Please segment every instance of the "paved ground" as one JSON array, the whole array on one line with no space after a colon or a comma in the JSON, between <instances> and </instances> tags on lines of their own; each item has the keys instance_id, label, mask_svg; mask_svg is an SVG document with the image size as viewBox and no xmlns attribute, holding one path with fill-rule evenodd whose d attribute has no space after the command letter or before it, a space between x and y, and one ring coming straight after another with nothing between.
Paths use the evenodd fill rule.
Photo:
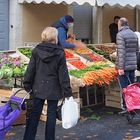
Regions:
<instances>
[{"instance_id":1,"label":"paved ground","mask_svg":"<svg viewBox=\"0 0 140 140\"><path fill-rule=\"evenodd\" d=\"M118 110L115 110L110 108L106 108L102 107L104 108L93 109L95 110L88 109L84 109L82 112L82 117L77 126L68 130L64 130L61 125L62 124L57 124L56 129L56 140L132 140L133 138L140 137L140 124L137 123L132 125L128 124L125 116L123 116L119 115L113 112ZM7 136L6 140L22 140L23 134L24 134L25 126L21 125L20 126L16 126L12 128L10 132L8 138ZM38 128L38 132L37 135L36 140L44 140L44 135L43 131L44 131L45 124L44 122L40 122L40 124Z\"/></svg>"}]
</instances>

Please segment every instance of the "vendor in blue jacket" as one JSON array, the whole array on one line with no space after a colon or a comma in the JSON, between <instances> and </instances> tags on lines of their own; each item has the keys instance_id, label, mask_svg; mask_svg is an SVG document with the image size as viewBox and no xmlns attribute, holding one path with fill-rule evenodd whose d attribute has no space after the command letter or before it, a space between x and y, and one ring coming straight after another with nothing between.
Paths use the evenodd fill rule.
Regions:
<instances>
[{"instance_id":1,"label":"vendor in blue jacket","mask_svg":"<svg viewBox=\"0 0 140 140\"><path fill-rule=\"evenodd\" d=\"M73 25L74 20L72 16L68 15L65 16L60 18L60 20L52 25L54 27L58 30L58 45L64 46L63 47L68 49L72 49L76 47L74 44L71 44L66 41L68 38L68 37L72 37L75 38L75 36L74 35L68 36L68 32L69 28L71 28Z\"/></svg>"}]
</instances>

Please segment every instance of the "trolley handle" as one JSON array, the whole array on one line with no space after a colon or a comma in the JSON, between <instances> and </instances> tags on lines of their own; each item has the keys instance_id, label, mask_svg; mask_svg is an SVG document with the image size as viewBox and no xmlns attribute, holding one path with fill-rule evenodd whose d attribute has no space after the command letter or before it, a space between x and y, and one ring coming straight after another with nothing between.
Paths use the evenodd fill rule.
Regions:
<instances>
[{"instance_id":1,"label":"trolley handle","mask_svg":"<svg viewBox=\"0 0 140 140\"><path fill-rule=\"evenodd\" d=\"M32 91L28 91L30 92L27 92L23 98L22 102L20 103L23 104L26 98ZM18 90L12 95L15 96L21 91L25 90L26 89L22 88Z\"/></svg>"}]
</instances>

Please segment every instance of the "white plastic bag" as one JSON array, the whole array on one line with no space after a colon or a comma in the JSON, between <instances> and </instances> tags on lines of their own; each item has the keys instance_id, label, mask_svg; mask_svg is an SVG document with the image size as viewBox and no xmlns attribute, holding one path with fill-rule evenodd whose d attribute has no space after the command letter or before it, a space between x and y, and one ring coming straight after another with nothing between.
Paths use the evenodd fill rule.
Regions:
<instances>
[{"instance_id":1,"label":"white plastic bag","mask_svg":"<svg viewBox=\"0 0 140 140\"><path fill-rule=\"evenodd\" d=\"M79 116L78 111L78 104L74 101L73 97L68 98L70 99L65 98L65 101L62 107L62 112L61 110L62 114L62 127L66 129L68 129L75 126L77 124L78 120L78 114Z\"/></svg>"}]
</instances>

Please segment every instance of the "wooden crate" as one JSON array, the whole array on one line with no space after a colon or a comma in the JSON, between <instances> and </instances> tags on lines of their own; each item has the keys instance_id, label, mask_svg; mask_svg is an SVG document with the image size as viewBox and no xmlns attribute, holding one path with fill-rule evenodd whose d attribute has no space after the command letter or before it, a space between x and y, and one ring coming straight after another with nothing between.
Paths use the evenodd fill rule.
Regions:
<instances>
[{"instance_id":1,"label":"wooden crate","mask_svg":"<svg viewBox=\"0 0 140 140\"><path fill-rule=\"evenodd\" d=\"M105 97L105 105L110 107L121 108L121 97L113 96L110 95L109 97L109 95Z\"/></svg>"},{"instance_id":2,"label":"wooden crate","mask_svg":"<svg viewBox=\"0 0 140 140\"><path fill-rule=\"evenodd\" d=\"M107 90L106 88L105 92L105 96L115 96L120 97L120 93L121 95L120 91L112 90L107 89L109 90Z\"/></svg>"},{"instance_id":3,"label":"wooden crate","mask_svg":"<svg viewBox=\"0 0 140 140\"><path fill-rule=\"evenodd\" d=\"M4 97L9 98L12 94L12 90L10 90L0 89L0 97Z\"/></svg>"},{"instance_id":4,"label":"wooden crate","mask_svg":"<svg viewBox=\"0 0 140 140\"><path fill-rule=\"evenodd\" d=\"M16 120L13 125L21 125L26 124L26 111L22 111L20 115Z\"/></svg>"},{"instance_id":5,"label":"wooden crate","mask_svg":"<svg viewBox=\"0 0 140 140\"><path fill-rule=\"evenodd\" d=\"M121 90L119 85L118 82L119 81L114 81L110 83L109 88L111 90L120 91Z\"/></svg>"},{"instance_id":6,"label":"wooden crate","mask_svg":"<svg viewBox=\"0 0 140 140\"><path fill-rule=\"evenodd\" d=\"M16 53L20 55L21 60L26 63L29 63L30 59L31 58L29 58L23 54L18 50L21 48L31 48L33 47L28 47L22 46L24 47L20 47L16 49Z\"/></svg>"},{"instance_id":7,"label":"wooden crate","mask_svg":"<svg viewBox=\"0 0 140 140\"><path fill-rule=\"evenodd\" d=\"M45 115L41 114L40 119L42 121L46 122L47 120L47 115Z\"/></svg>"},{"instance_id":8,"label":"wooden crate","mask_svg":"<svg viewBox=\"0 0 140 140\"><path fill-rule=\"evenodd\" d=\"M48 109L47 104L44 104L42 111L42 115L47 115L47 107Z\"/></svg>"}]
</instances>

